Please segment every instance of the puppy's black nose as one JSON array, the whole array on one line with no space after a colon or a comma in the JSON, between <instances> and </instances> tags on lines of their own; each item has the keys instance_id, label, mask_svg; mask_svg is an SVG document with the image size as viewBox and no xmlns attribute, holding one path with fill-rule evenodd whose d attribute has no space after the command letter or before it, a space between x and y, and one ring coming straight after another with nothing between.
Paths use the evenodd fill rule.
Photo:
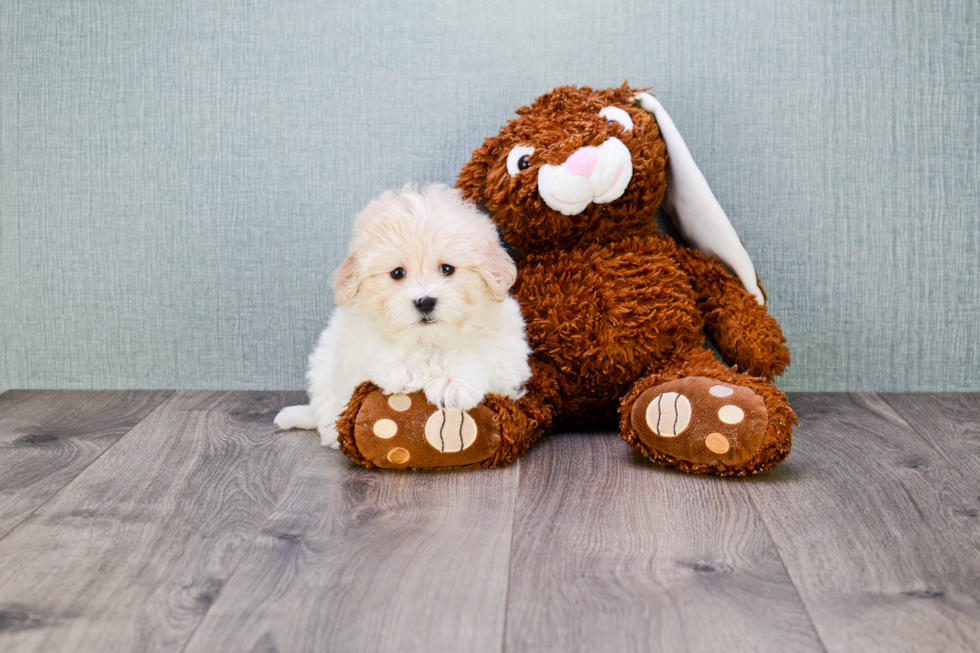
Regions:
<instances>
[{"instance_id":1,"label":"puppy's black nose","mask_svg":"<svg viewBox=\"0 0 980 653\"><path fill-rule=\"evenodd\" d=\"M415 301L414 303L416 307L423 315L427 315L433 311L437 301L435 298L426 296Z\"/></svg>"}]
</instances>

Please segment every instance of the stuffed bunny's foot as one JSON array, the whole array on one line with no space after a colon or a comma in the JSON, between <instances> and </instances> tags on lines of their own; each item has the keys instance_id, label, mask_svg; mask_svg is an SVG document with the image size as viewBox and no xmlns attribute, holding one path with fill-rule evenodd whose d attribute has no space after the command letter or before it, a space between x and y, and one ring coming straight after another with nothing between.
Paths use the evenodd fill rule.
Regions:
<instances>
[{"instance_id":1,"label":"stuffed bunny's foot","mask_svg":"<svg viewBox=\"0 0 980 653\"><path fill-rule=\"evenodd\" d=\"M511 418L514 413L512 401L491 394L475 407L467 411L449 408L439 408L429 403L423 392L387 395L368 382L358 388L338 423L340 449L352 459L363 466L398 469L429 469L497 466L506 464L522 453L533 434L527 431L527 425Z\"/></svg>"},{"instance_id":2,"label":"stuffed bunny's foot","mask_svg":"<svg viewBox=\"0 0 980 653\"><path fill-rule=\"evenodd\" d=\"M623 407L623 438L654 462L688 471L726 476L753 474L767 470L785 458L790 448L790 422L794 419L783 394L770 385L758 388L763 394L750 387L705 376L688 376L660 383L633 393L632 405Z\"/></svg>"}]
</instances>

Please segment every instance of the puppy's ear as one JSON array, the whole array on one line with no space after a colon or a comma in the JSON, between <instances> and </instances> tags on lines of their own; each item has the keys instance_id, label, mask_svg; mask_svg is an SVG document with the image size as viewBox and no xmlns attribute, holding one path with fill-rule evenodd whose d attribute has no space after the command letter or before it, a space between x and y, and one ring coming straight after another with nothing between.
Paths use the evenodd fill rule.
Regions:
<instances>
[{"instance_id":1,"label":"puppy's ear","mask_svg":"<svg viewBox=\"0 0 980 653\"><path fill-rule=\"evenodd\" d=\"M354 255L352 254L338 267L334 274L333 281L333 285L335 296L335 300L338 306L345 306L349 304L356 294L361 280Z\"/></svg>"},{"instance_id":2,"label":"puppy's ear","mask_svg":"<svg viewBox=\"0 0 980 653\"><path fill-rule=\"evenodd\" d=\"M516 265L513 260L503 247L495 243L485 249L483 255L475 269L481 276L491 292L491 296L499 303L506 298L507 293L516 281L517 275Z\"/></svg>"}]
</instances>

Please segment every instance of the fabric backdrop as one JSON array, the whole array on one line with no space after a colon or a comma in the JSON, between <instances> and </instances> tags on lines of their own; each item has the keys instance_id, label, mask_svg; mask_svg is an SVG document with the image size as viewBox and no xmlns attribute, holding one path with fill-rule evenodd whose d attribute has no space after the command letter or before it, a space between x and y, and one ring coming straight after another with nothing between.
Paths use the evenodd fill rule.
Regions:
<instances>
[{"instance_id":1,"label":"fabric backdrop","mask_svg":"<svg viewBox=\"0 0 980 653\"><path fill-rule=\"evenodd\" d=\"M0 9L0 206L2 322L2 388L302 388L306 356L331 309L330 273L342 259L354 215L371 197L407 181L452 181L471 150L534 97L560 84L650 86L671 114L753 258L794 354L780 385L787 390L980 391L980 166L980 14L975 0L933 2L736 0L448 2L159 0L101 2L4 0Z\"/></svg>"}]
</instances>

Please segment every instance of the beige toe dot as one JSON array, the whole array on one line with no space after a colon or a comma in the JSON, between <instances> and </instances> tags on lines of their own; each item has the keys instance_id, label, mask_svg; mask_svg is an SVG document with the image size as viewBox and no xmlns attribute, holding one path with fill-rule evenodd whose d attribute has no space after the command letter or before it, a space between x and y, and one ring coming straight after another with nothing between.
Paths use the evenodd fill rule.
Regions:
<instances>
[{"instance_id":1,"label":"beige toe dot","mask_svg":"<svg viewBox=\"0 0 980 653\"><path fill-rule=\"evenodd\" d=\"M380 438L387 439L393 437L397 432L398 428L396 423L389 419L381 419L376 422L373 427L373 431L376 436Z\"/></svg>"},{"instance_id":2,"label":"beige toe dot","mask_svg":"<svg viewBox=\"0 0 980 653\"><path fill-rule=\"evenodd\" d=\"M732 395L734 391L732 388L722 385L715 385L709 389L710 394L716 397L726 397Z\"/></svg>"},{"instance_id":3,"label":"beige toe dot","mask_svg":"<svg viewBox=\"0 0 980 653\"><path fill-rule=\"evenodd\" d=\"M478 431L477 425L471 416L459 410L446 408L435 412L429 417L424 428L425 437L431 446L443 453L456 453L464 450L475 442Z\"/></svg>"},{"instance_id":4,"label":"beige toe dot","mask_svg":"<svg viewBox=\"0 0 980 653\"><path fill-rule=\"evenodd\" d=\"M739 424L744 418L744 411L739 407L732 405L725 405L720 408L718 412L718 416L721 421L727 424Z\"/></svg>"},{"instance_id":5,"label":"beige toe dot","mask_svg":"<svg viewBox=\"0 0 980 653\"><path fill-rule=\"evenodd\" d=\"M391 408L396 411L401 412L408 410L411 406L412 402L410 397L404 394L393 394L388 399L388 403Z\"/></svg>"},{"instance_id":6,"label":"beige toe dot","mask_svg":"<svg viewBox=\"0 0 980 653\"><path fill-rule=\"evenodd\" d=\"M399 447L394 447L387 454L387 459L394 464L403 464L409 461L410 455L406 449Z\"/></svg>"},{"instance_id":7,"label":"beige toe dot","mask_svg":"<svg viewBox=\"0 0 980 653\"><path fill-rule=\"evenodd\" d=\"M726 437L719 433L710 433L705 440L705 446L714 453L719 454L723 454L728 452L730 448L730 443Z\"/></svg>"},{"instance_id":8,"label":"beige toe dot","mask_svg":"<svg viewBox=\"0 0 980 653\"><path fill-rule=\"evenodd\" d=\"M647 425L655 433L663 437L675 437L683 432L688 427L692 414L692 408L689 400L683 395L676 392L667 392L659 395L647 406L646 417Z\"/></svg>"}]
</instances>

